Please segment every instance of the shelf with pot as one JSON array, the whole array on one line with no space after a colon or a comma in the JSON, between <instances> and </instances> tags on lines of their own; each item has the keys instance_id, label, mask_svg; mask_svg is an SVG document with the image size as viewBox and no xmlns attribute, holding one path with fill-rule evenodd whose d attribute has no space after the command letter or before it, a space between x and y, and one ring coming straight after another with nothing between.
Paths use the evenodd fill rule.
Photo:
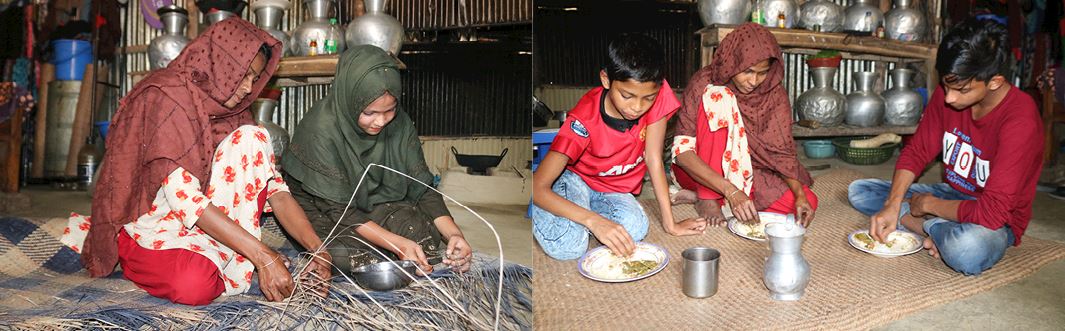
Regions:
<instances>
[{"instance_id":1,"label":"shelf with pot","mask_svg":"<svg viewBox=\"0 0 1065 331\"><path fill-rule=\"evenodd\" d=\"M820 137L877 135L882 133L913 134L923 106L923 98L912 88L925 87L929 92L935 89L939 80L934 66L939 46L932 42L939 31L938 16L942 3L938 0L931 1L923 12L914 8L912 0L852 0L849 6L841 6L828 0L806 0L801 7L793 0L698 0L701 20L707 26L696 33L700 39L701 65L706 66L712 62L714 53L722 40L744 22L755 20L767 28L782 49L785 59L785 83L792 95L795 118L807 120L808 126L793 125L794 137ZM813 63L824 59L810 60L810 56L822 51L838 51L833 64ZM917 74L924 78L924 86L912 86L909 80ZM889 90L889 72L894 86ZM816 67L832 67L826 70L817 70Z\"/></svg>"},{"instance_id":2,"label":"shelf with pot","mask_svg":"<svg viewBox=\"0 0 1065 331\"><path fill-rule=\"evenodd\" d=\"M332 82L339 56L335 54L330 55L308 56L295 56L282 58L279 63L278 68L274 76L277 80L277 85L282 87L297 86L320 84L327 84ZM130 73L135 83L147 75L151 71L139 71Z\"/></svg>"}]
</instances>

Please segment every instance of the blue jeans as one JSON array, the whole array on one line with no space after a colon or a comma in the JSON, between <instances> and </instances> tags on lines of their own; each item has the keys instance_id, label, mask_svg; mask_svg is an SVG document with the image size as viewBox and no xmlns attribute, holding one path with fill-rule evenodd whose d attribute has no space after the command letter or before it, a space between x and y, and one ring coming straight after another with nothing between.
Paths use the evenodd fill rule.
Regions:
<instances>
[{"instance_id":1,"label":"blue jeans","mask_svg":"<svg viewBox=\"0 0 1065 331\"><path fill-rule=\"evenodd\" d=\"M1015 238L1008 225L995 231L978 224L957 222L937 217L927 220L923 224L923 229L931 238L935 244L944 263L953 269L966 275L977 275L990 268L1002 258L1006 249L1014 243ZM880 211L890 192L891 182L880 179L862 179L851 182L848 192L849 201L859 212L870 216ZM940 199L949 200L975 200L975 198L953 189L948 183L937 184L912 184L906 194L907 199L916 193L929 193ZM908 202L903 202L900 209L899 220L911 210ZM903 228L900 223L896 228Z\"/></svg>"},{"instance_id":2,"label":"blue jeans","mask_svg":"<svg viewBox=\"0 0 1065 331\"><path fill-rule=\"evenodd\" d=\"M586 184L580 176L566 169L552 187L552 191L583 208L588 209L622 226L634 241L640 241L646 236L648 229L648 219L642 207L631 193L606 193L595 191ZM534 205L532 210L533 232L534 237L548 256L560 260L572 260L581 257L588 248L590 230L585 227L566 218L555 215Z\"/></svg>"}]
</instances>

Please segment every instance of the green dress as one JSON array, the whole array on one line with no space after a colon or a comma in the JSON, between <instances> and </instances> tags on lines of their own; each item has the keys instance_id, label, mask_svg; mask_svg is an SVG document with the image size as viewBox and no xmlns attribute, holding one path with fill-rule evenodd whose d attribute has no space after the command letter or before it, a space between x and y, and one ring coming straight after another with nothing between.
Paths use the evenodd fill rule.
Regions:
<instances>
[{"instance_id":1,"label":"green dress","mask_svg":"<svg viewBox=\"0 0 1065 331\"><path fill-rule=\"evenodd\" d=\"M353 230L355 226L371 221L394 233L419 243L432 264L438 263L445 247L433 222L437 217L450 216L441 195L401 175L369 164L383 165L404 173L425 183L431 183L433 176L426 164L413 122L402 109L396 108L394 119L376 135L368 135L358 125L359 114L371 103L386 92L399 99L402 94L397 62L380 48L365 45L350 48L342 54L337 66L336 76L328 94L314 105L297 126L288 150L282 158L281 167L292 194L304 210L316 232L324 241L339 220L340 224L333 234L335 238L326 247L340 271L347 273L354 267L385 260L382 256L355 238L363 239ZM377 248L389 258L397 259L389 250ZM352 204L345 215L344 211L350 200Z\"/></svg>"}]
</instances>

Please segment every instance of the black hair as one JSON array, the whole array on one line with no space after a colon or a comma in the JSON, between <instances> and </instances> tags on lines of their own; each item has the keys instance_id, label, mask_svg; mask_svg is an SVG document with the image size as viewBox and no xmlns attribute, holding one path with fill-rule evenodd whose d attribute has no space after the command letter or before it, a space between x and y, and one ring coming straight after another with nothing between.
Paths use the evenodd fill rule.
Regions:
<instances>
[{"instance_id":1,"label":"black hair","mask_svg":"<svg viewBox=\"0 0 1065 331\"><path fill-rule=\"evenodd\" d=\"M971 18L950 30L939 45L936 61L936 70L945 82L952 84L958 82L962 83L973 80L986 82L998 75L1008 78L1011 72L1012 56L1009 51L1008 34L1006 27L992 20Z\"/></svg>"},{"instance_id":2,"label":"black hair","mask_svg":"<svg viewBox=\"0 0 1065 331\"><path fill-rule=\"evenodd\" d=\"M662 48L659 42L652 38L641 34L624 33L617 36L608 44L608 58L603 67L610 81L622 81L630 79L640 82L652 82L661 83L665 75L664 70L664 56Z\"/></svg>"},{"instance_id":3,"label":"black hair","mask_svg":"<svg viewBox=\"0 0 1065 331\"><path fill-rule=\"evenodd\" d=\"M272 50L268 45L264 44L262 44L259 50L259 53L263 54L268 63L272 56Z\"/></svg>"}]
</instances>

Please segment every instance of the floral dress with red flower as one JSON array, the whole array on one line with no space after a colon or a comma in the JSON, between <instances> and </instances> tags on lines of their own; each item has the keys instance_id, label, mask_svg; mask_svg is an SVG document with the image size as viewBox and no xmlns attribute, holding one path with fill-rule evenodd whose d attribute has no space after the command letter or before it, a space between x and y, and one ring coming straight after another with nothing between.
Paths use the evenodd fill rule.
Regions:
<instances>
[{"instance_id":1,"label":"floral dress with red flower","mask_svg":"<svg viewBox=\"0 0 1065 331\"><path fill-rule=\"evenodd\" d=\"M195 252L207 258L217 266L226 285L225 295L241 294L250 288L255 267L249 260L207 235L195 224L209 204L214 205L244 229L261 240L260 216L262 212L269 212L269 206L264 202L275 193L289 190L275 166L275 158L268 134L264 128L253 126L242 126L225 138L216 150L208 187L206 191L201 191L201 181L181 167L175 169L163 182L148 212L124 226L125 231L142 247L155 250L184 249ZM73 214L61 240L78 253L90 226L89 216Z\"/></svg>"},{"instance_id":2,"label":"floral dress with red flower","mask_svg":"<svg viewBox=\"0 0 1065 331\"><path fill-rule=\"evenodd\" d=\"M749 196L753 185L753 168L742 116L741 116L736 98L732 91L724 86L711 85L707 85L702 97L702 106L707 119L710 131L715 132L721 129L727 129L727 139L722 157L722 164L723 176L731 183ZM697 137L679 134L674 136L672 152L673 160L676 164L676 157L684 152L696 150ZM730 208L724 208L727 217L731 215ZM726 198L725 203L729 203Z\"/></svg>"}]
</instances>

